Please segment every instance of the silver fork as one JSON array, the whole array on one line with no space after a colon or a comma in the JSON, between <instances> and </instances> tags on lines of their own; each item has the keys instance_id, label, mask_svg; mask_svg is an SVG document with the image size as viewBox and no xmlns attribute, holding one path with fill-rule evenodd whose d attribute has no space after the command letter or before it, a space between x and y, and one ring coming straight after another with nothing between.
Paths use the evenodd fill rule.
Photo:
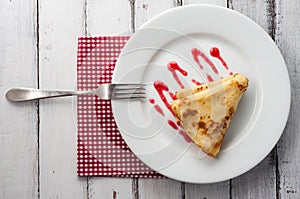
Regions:
<instances>
[{"instance_id":1,"label":"silver fork","mask_svg":"<svg viewBox=\"0 0 300 199\"><path fill-rule=\"evenodd\" d=\"M7 99L14 102L19 102L39 99L70 96L94 94L96 95L101 99L105 100L132 99L141 99L145 98L145 84L134 84L128 83L130 84L102 84L97 88L93 90L79 91L55 90L47 90L27 88L13 88L7 91L6 96Z\"/></svg>"}]
</instances>

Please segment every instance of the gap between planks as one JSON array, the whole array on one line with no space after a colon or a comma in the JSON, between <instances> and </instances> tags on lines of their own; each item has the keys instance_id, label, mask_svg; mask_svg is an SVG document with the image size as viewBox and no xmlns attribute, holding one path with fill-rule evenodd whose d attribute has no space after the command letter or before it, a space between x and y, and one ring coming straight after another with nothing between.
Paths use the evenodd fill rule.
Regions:
<instances>
[{"instance_id":1,"label":"gap between planks","mask_svg":"<svg viewBox=\"0 0 300 199\"><path fill-rule=\"evenodd\" d=\"M36 51L37 75L37 87L39 90L40 86L40 60L39 62L40 56L39 51L40 47L39 40L40 40L39 19L39 0L36 0L36 31ZM38 185L38 191L37 195L39 199L40 197L40 141L39 137L40 139L39 133L40 135L40 108L39 99L36 103L35 101L36 106L37 122L37 157L38 155L37 160L38 167L37 169L38 177L37 181Z\"/></svg>"}]
</instances>

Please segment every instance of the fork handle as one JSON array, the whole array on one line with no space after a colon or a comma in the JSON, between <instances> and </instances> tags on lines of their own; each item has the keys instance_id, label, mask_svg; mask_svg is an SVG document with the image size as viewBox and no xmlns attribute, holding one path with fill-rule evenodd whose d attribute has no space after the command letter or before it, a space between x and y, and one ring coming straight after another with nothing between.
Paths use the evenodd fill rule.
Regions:
<instances>
[{"instance_id":1,"label":"fork handle","mask_svg":"<svg viewBox=\"0 0 300 199\"><path fill-rule=\"evenodd\" d=\"M28 101L32 100L49 98L60 97L72 96L76 95L95 94L93 90L87 91L77 91L57 90L44 90L40 89L24 88L13 88L9 90L8 90L6 94L6 98L11 101L16 102Z\"/></svg>"}]
</instances>

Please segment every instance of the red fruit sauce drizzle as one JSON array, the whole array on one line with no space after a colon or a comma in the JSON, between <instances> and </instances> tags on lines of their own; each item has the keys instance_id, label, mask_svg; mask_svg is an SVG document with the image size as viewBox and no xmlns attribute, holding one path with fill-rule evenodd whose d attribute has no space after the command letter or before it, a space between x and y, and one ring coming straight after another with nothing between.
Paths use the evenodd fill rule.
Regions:
<instances>
[{"instance_id":1,"label":"red fruit sauce drizzle","mask_svg":"<svg viewBox=\"0 0 300 199\"><path fill-rule=\"evenodd\" d=\"M211 56L216 58L219 59L222 64L226 69L227 70L229 69L227 64L221 56L220 53L219 49L215 47L212 47L210 50L210 52Z\"/></svg>"},{"instance_id":2,"label":"red fruit sauce drizzle","mask_svg":"<svg viewBox=\"0 0 300 199\"><path fill-rule=\"evenodd\" d=\"M194 79L192 79L192 82L198 86L199 85L200 85L202 84Z\"/></svg>"},{"instance_id":3,"label":"red fruit sauce drizzle","mask_svg":"<svg viewBox=\"0 0 300 199\"><path fill-rule=\"evenodd\" d=\"M161 107L157 104L155 104L155 101L153 98L150 98L149 101L152 105L153 103L154 105L155 110L163 116L164 116L164 113Z\"/></svg>"},{"instance_id":4,"label":"red fruit sauce drizzle","mask_svg":"<svg viewBox=\"0 0 300 199\"><path fill-rule=\"evenodd\" d=\"M169 95L172 99L172 100L176 100L177 98L175 94L170 91L169 92L168 91Z\"/></svg>"},{"instance_id":5,"label":"red fruit sauce drizzle","mask_svg":"<svg viewBox=\"0 0 300 199\"><path fill-rule=\"evenodd\" d=\"M184 140L189 143L192 142L191 138L189 137L183 129L179 129L179 134L183 136ZM178 127L181 127L180 121L177 121L177 124L172 121L173 120L168 120L168 123L174 130L178 130Z\"/></svg>"},{"instance_id":6,"label":"red fruit sauce drizzle","mask_svg":"<svg viewBox=\"0 0 300 199\"><path fill-rule=\"evenodd\" d=\"M173 61L168 63L168 68L169 70L172 74L174 78L182 90L184 87L184 86L178 76L176 72L176 71L180 72L183 76L187 76L189 74L186 71L179 67L179 65L175 62Z\"/></svg>"},{"instance_id":7,"label":"red fruit sauce drizzle","mask_svg":"<svg viewBox=\"0 0 300 199\"><path fill-rule=\"evenodd\" d=\"M198 57L201 56L207 64L209 64L213 71L217 74L218 74L218 71L216 67L203 52L196 48L193 48L191 51L194 59L197 64L198 64L201 69L203 69L203 65L200 62Z\"/></svg>"},{"instance_id":8,"label":"red fruit sauce drizzle","mask_svg":"<svg viewBox=\"0 0 300 199\"><path fill-rule=\"evenodd\" d=\"M163 116L164 116L164 113L161 107L157 104L154 105L155 110Z\"/></svg>"},{"instance_id":9,"label":"red fruit sauce drizzle","mask_svg":"<svg viewBox=\"0 0 300 199\"><path fill-rule=\"evenodd\" d=\"M188 142L189 143L193 141L191 139L184 130L179 130L179 133L182 135L186 142Z\"/></svg>"},{"instance_id":10,"label":"red fruit sauce drizzle","mask_svg":"<svg viewBox=\"0 0 300 199\"><path fill-rule=\"evenodd\" d=\"M214 81L212 77L208 74L206 74L207 78L209 82L213 82Z\"/></svg>"},{"instance_id":11,"label":"red fruit sauce drizzle","mask_svg":"<svg viewBox=\"0 0 300 199\"><path fill-rule=\"evenodd\" d=\"M161 99L165 105L170 111L172 113L175 117L175 115L171 107L171 106L167 100L163 92L166 91L164 92L168 92L169 90L168 86L164 83L158 80L157 79L154 83L154 86L159 95Z\"/></svg>"},{"instance_id":12,"label":"red fruit sauce drizzle","mask_svg":"<svg viewBox=\"0 0 300 199\"><path fill-rule=\"evenodd\" d=\"M179 127L175 124L177 123L175 123L171 120L168 120L168 123L173 129L177 130L178 128Z\"/></svg>"},{"instance_id":13,"label":"red fruit sauce drizzle","mask_svg":"<svg viewBox=\"0 0 300 199\"><path fill-rule=\"evenodd\" d=\"M172 113L172 115L176 117L175 114L172 109L170 104L167 100L165 94L164 96L164 92L168 92L169 96L173 99L171 100L175 100L177 99L175 94L171 92L166 84L158 80L154 81L154 86L161 99L165 105L168 110ZM196 48L193 48L191 51L194 59L197 64L199 65L200 69L203 69L203 65L201 64L199 60L199 56L202 57L205 62L210 65L210 66L215 73L218 74L218 70L215 66L203 52ZM187 76L188 75L187 71L186 71L179 67L179 65L175 62L173 61L168 63L168 68L171 73L178 84L183 90L184 86L180 80L176 72L176 71L180 72L183 76ZM181 123L178 119L175 124L172 120L168 120L168 124L174 129L179 131L179 134L181 134L187 143L188 142L192 142L191 138L190 138L182 128ZM213 46L210 50L210 52L211 56L215 57L220 60L223 65L227 70L229 69L227 64L224 60L220 55L220 52L218 48L214 47ZM161 107L157 104L155 104L155 99L151 98L150 97L149 102L154 105L154 107L158 113L159 112L164 117L164 113ZM211 75L207 74L206 73L207 80L210 82L214 81ZM202 84L194 79L192 79L192 82L197 85L201 85ZM229 74L230 76L234 73L230 72Z\"/></svg>"},{"instance_id":14,"label":"red fruit sauce drizzle","mask_svg":"<svg viewBox=\"0 0 300 199\"><path fill-rule=\"evenodd\" d=\"M170 111L173 115L174 117L175 115L175 114L172 109L171 106L167 100L163 92L166 91L168 92L169 90L168 86L164 83L160 81L156 80L154 83L154 86L159 95L161 99L165 105ZM178 126L181 126L179 125L177 126L172 120L168 120L168 123L173 129L178 130ZM191 142L187 135L186 135L184 131L180 130L179 132L187 142Z\"/></svg>"},{"instance_id":15,"label":"red fruit sauce drizzle","mask_svg":"<svg viewBox=\"0 0 300 199\"><path fill-rule=\"evenodd\" d=\"M149 101L152 105L153 104L155 103L155 100L152 98L150 98Z\"/></svg>"}]
</instances>

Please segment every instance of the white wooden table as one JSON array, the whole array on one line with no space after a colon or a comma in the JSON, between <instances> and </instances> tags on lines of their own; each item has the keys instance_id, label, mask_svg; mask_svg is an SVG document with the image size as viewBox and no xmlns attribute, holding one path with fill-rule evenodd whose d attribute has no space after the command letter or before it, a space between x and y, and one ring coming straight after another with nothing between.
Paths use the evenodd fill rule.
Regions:
<instances>
[{"instance_id":1,"label":"white wooden table","mask_svg":"<svg viewBox=\"0 0 300 199\"><path fill-rule=\"evenodd\" d=\"M224 199L237 198L300 198L300 65L300 0L292 0L186 0L80 0L76 1L70 0L0 0L0 7L0 149L0 198L91 198L120 198L124 199L131 198L187 198L220 198ZM95 36L117 34L129 34L135 30L151 17L170 8L187 4L204 2L226 6L247 15L263 27L275 41L279 47L286 61L291 79L292 89L292 102L290 116L284 133L274 150L257 166L246 174L231 180L216 184L202 185L184 183L168 179L142 179L94 177L80 178L76 176L76 119L73 108L74 102L71 98L48 100L18 104L9 103L4 96L7 89L18 86L54 89L58 88L67 89L75 89L77 38L84 35L91 35Z\"/></svg>"}]
</instances>

